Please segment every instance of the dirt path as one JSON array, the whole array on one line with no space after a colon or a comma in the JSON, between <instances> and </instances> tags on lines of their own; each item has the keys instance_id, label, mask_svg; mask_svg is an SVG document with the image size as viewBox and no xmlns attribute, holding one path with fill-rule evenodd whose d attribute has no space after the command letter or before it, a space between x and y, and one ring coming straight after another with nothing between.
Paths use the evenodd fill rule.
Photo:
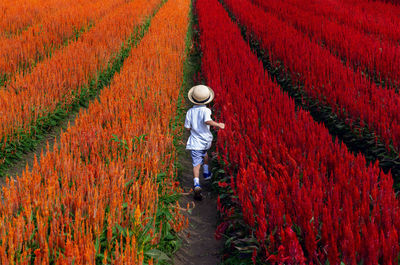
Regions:
<instances>
[{"instance_id":1,"label":"dirt path","mask_svg":"<svg viewBox=\"0 0 400 265\"><path fill-rule=\"evenodd\" d=\"M220 252L222 249L223 242L215 240L214 235L217 222L217 218L216 195L211 193L211 189L210 184L204 181L201 173L200 182L203 190L202 193L203 197L202 201L195 201L193 198L193 193L182 197L179 202L184 208L189 203L195 202L195 206L191 213L185 211L185 214L190 222L188 228L181 233L182 245L178 252L175 254L174 261L174 265L213 265L220 264ZM189 192L193 187L193 177L191 160L189 152L187 151L179 156L179 161L183 168L181 178L181 183L184 190ZM187 135L184 142L186 143Z\"/></svg>"}]
</instances>

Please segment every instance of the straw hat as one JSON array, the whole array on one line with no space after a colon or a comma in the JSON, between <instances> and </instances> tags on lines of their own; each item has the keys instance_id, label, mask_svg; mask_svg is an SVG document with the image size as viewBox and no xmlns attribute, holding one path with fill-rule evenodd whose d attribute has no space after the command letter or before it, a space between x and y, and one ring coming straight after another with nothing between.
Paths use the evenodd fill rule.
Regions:
<instances>
[{"instance_id":1,"label":"straw hat","mask_svg":"<svg viewBox=\"0 0 400 265\"><path fill-rule=\"evenodd\" d=\"M214 91L210 88L204 85L198 85L191 88L188 93L188 97L190 101L194 104L199 105L204 105L210 103L214 98Z\"/></svg>"}]
</instances>

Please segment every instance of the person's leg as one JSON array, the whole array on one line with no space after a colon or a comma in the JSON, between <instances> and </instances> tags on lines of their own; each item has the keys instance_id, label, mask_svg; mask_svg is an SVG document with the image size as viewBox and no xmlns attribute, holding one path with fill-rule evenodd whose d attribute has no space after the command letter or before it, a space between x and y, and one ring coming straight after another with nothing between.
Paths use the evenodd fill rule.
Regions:
<instances>
[{"instance_id":1,"label":"person's leg","mask_svg":"<svg viewBox=\"0 0 400 265\"><path fill-rule=\"evenodd\" d=\"M194 179L199 178L199 176L201 164L199 164L193 167L193 171Z\"/></svg>"},{"instance_id":2,"label":"person's leg","mask_svg":"<svg viewBox=\"0 0 400 265\"><path fill-rule=\"evenodd\" d=\"M205 180L207 180L211 179L211 175L209 171L209 157L207 151L204 157L203 174Z\"/></svg>"},{"instance_id":3,"label":"person's leg","mask_svg":"<svg viewBox=\"0 0 400 265\"><path fill-rule=\"evenodd\" d=\"M202 191L199 180L199 175L201 164L199 164L193 167L194 183L194 199L197 200L201 200L202 198L201 191Z\"/></svg>"},{"instance_id":4,"label":"person's leg","mask_svg":"<svg viewBox=\"0 0 400 265\"><path fill-rule=\"evenodd\" d=\"M203 159L204 153L201 151L196 150L192 150L191 152L193 163L192 162L193 167L194 187L194 197L196 200L200 200L202 199L201 192L202 189L201 188L199 180L199 176L200 168L203 163Z\"/></svg>"},{"instance_id":5,"label":"person's leg","mask_svg":"<svg viewBox=\"0 0 400 265\"><path fill-rule=\"evenodd\" d=\"M201 152L202 151L192 150L191 152L193 169L194 187L199 186L200 186L199 179L200 172L200 168L203 162L203 158Z\"/></svg>"},{"instance_id":6,"label":"person's leg","mask_svg":"<svg viewBox=\"0 0 400 265\"><path fill-rule=\"evenodd\" d=\"M207 165L208 167L209 157L207 151L206 152L204 158L204 165Z\"/></svg>"}]
</instances>

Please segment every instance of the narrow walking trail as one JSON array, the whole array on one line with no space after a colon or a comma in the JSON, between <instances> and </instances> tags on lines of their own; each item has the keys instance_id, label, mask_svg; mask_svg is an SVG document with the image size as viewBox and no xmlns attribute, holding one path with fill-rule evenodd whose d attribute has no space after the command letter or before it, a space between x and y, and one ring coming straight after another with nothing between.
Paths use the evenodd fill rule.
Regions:
<instances>
[{"instance_id":1,"label":"narrow walking trail","mask_svg":"<svg viewBox=\"0 0 400 265\"><path fill-rule=\"evenodd\" d=\"M180 236L182 240L182 246L175 255L174 260L174 265L209 265L220 264L220 259L223 242L215 240L214 234L217 224L217 218L216 195L211 192L211 184L204 181L201 174L200 180L203 190L202 192L203 198L200 202L193 199L193 192L182 197L179 202L181 206L185 208L188 203L192 206L193 201L195 206L191 212L185 212L189 224L187 229L181 232ZM180 177L181 185L185 192L189 192L193 187L193 178L191 158L187 150L179 155L179 162L183 168ZM189 133L185 132L184 144L185 144Z\"/></svg>"},{"instance_id":2,"label":"narrow walking trail","mask_svg":"<svg viewBox=\"0 0 400 265\"><path fill-rule=\"evenodd\" d=\"M188 227L179 233L182 243L181 247L175 254L173 258L173 264L178 265L214 265L221 264L221 255L223 247L223 241L218 241L213 237L217 226L217 195L211 191L211 183L205 181L200 171L200 183L202 187L202 200L198 201L193 199L193 167L190 152L185 150L187 140L190 133L184 129L183 136L178 147L178 161L181 167L179 171L179 180L186 195L182 196L179 202L182 208L186 208L189 203L191 211L184 211L183 213L188 219ZM193 11L195 4L195 0L192 0L191 22L188 34L188 56L184 72L183 96L185 100L182 119L191 105L187 97L187 93L190 87L198 84L194 81L195 77L199 75L201 62L201 54L199 48L199 32L195 30L197 22ZM183 119L181 124L183 127Z\"/></svg>"}]
</instances>

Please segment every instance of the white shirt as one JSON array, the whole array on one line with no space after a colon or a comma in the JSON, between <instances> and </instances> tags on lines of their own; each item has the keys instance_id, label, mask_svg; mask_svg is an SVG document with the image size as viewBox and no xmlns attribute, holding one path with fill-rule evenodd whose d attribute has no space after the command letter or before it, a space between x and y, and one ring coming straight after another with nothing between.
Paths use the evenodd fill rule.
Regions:
<instances>
[{"instance_id":1,"label":"white shirt","mask_svg":"<svg viewBox=\"0 0 400 265\"><path fill-rule=\"evenodd\" d=\"M212 141L213 137L210 131L210 126L204 123L211 120L211 110L204 105L194 105L186 114L185 125L184 123L185 128L191 129L191 134L187 142L186 149L191 150L208 150L211 146Z\"/></svg>"}]
</instances>

